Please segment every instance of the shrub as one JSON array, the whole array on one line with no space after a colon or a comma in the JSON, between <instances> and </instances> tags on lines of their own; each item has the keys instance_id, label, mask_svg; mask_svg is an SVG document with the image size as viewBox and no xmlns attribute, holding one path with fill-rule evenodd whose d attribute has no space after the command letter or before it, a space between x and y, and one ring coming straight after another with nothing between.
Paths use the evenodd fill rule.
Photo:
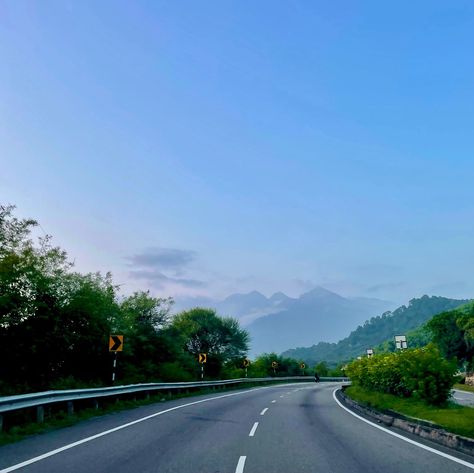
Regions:
<instances>
[{"instance_id":1,"label":"shrub","mask_svg":"<svg viewBox=\"0 0 474 473\"><path fill-rule=\"evenodd\" d=\"M377 355L352 362L348 367L347 372L354 384L358 385L371 390L392 394L402 397L408 397L412 396L431 404L438 405L447 401L452 387L455 381L454 375L456 371L455 363L445 360L441 355L438 349L430 345L426 347Z\"/></svg>"}]
</instances>

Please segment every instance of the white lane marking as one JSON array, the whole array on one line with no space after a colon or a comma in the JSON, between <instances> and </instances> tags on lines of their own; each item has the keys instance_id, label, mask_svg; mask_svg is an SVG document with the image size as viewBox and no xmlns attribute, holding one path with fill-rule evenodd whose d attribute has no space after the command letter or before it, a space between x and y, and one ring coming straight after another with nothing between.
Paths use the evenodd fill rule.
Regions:
<instances>
[{"instance_id":1,"label":"white lane marking","mask_svg":"<svg viewBox=\"0 0 474 473\"><path fill-rule=\"evenodd\" d=\"M188 403L164 410L155 413L118 426L72 443L56 449L22 462L0 470L0 473L8 473L40 461L57 454L75 447L112 433L134 425L158 416L170 412L183 408L202 403L214 400L248 393L254 391L264 389L268 389L275 386L265 386L244 391L222 395Z\"/></svg>"},{"instance_id":2,"label":"white lane marking","mask_svg":"<svg viewBox=\"0 0 474 473\"><path fill-rule=\"evenodd\" d=\"M285 395L280 395L280 398L283 398L284 396Z\"/></svg>"},{"instance_id":3,"label":"white lane marking","mask_svg":"<svg viewBox=\"0 0 474 473\"><path fill-rule=\"evenodd\" d=\"M259 422L255 422L249 434L249 437L253 437L254 436L256 431L259 424Z\"/></svg>"},{"instance_id":4,"label":"white lane marking","mask_svg":"<svg viewBox=\"0 0 474 473\"><path fill-rule=\"evenodd\" d=\"M419 447L430 452L438 455L460 464L474 470L474 464L460 459L425 445L403 436L383 427L380 426L364 418L353 412L342 404L336 397L336 393L339 388L338 388L333 391L333 397L339 406L348 412L355 417L372 426L389 434L409 443Z\"/></svg>"},{"instance_id":5,"label":"white lane marking","mask_svg":"<svg viewBox=\"0 0 474 473\"><path fill-rule=\"evenodd\" d=\"M246 459L246 456L240 456L235 472L236 473L243 473Z\"/></svg>"},{"instance_id":6,"label":"white lane marking","mask_svg":"<svg viewBox=\"0 0 474 473\"><path fill-rule=\"evenodd\" d=\"M260 415L263 416L266 412L267 410L268 412L268 408L264 408L261 412Z\"/></svg>"},{"instance_id":7,"label":"white lane marking","mask_svg":"<svg viewBox=\"0 0 474 473\"><path fill-rule=\"evenodd\" d=\"M272 400L271 403L276 403L276 400Z\"/></svg>"}]
</instances>

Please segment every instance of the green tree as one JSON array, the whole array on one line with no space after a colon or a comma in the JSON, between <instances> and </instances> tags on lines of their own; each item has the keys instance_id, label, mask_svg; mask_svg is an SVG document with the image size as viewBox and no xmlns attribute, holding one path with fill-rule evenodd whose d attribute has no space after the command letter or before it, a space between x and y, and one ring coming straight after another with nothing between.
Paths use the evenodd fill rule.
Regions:
<instances>
[{"instance_id":1,"label":"green tree","mask_svg":"<svg viewBox=\"0 0 474 473\"><path fill-rule=\"evenodd\" d=\"M450 311L439 314L431 319L427 324L428 329L431 331L433 337L433 341L439 348L444 356L449 359L455 358L460 362L468 359L469 351L465 336L465 332L458 323L458 321L461 317L460 311ZM462 320L460 325L463 325Z\"/></svg>"},{"instance_id":2,"label":"green tree","mask_svg":"<svg viewBox=\"0 0 474 473\"><path fill-rule=\"evenodd\" d=\"M128 382L140 382L156 380L162 377L160 369L163 363L172 362L175 357L176 348L170 338L166 336L166 329L170 323L170 310L174 300L170 298L156 298L151 296L149 292L136 292L120 302L120 316L116 331L124 334L125 338L121 364L124 380ZM181 378L177 373L176 378Z\"/></svg>"},{"instance_id":3,"label":"green tree","mask_svg":"<svg viewBox=\"0 0 474 473\"><path fill-rule=\"evenodd\" d=\"M314 368L315 372L318 373L319 376L326 377L328 376L329 370L327 365L326 362L322 361L317 364L316 365Z\"/></svg>"},{"instance_id":4,"label":"green tree","mask_svg":"<svg viewBox=\"0 0 474 473\"><path fill-rule=\"evenodd\" d=\"M198 353L208 353L208 360L206 366L206 372L212 376L219 376L223 366L226 362L243 358L248 350L249 336L247 332L239 327L239 323L235 319L219 317L213 309L195 308L176 315L172 323L172 328L177 339L181 339L183 349L197 359Z\"/></svg>"}]
</instances>

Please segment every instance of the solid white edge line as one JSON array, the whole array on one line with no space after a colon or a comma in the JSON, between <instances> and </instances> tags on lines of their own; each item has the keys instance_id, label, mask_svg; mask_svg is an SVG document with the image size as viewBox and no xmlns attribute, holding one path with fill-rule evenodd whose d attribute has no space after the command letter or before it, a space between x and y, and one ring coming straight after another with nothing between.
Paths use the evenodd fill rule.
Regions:
<instances>
[{"instance_id":1,"label":"solid white edge line","mask_svg":"<svg viewBox=\"0 0 474 473\"><path fill-rule=\"evenodd\" d=\"M260 415L263 416L268 410L268 408L264 408L261 412Z\"/></svg>"},{"instance_id":2,"label":"solid white edge line","mask_svg":"<svg viewBox=\"0 0 474 473\"><path fill-rule=\"evenodd\" d=\"M283 385L278 385L276 386L266 386L255 388L240 392L221 395L192 402L177 406L161 411L152 414L118 426L116 427L66 445L19 463L0 470L0 473L8 473L40 461L57 454L93 440L153 418L163 414L183 408L202 403L218 399L245 394L254 391L264 389L268 389L276 387L280 387Z\"/></svg>"},{"instance_id":3,"label":"solid white edge line","mask_svg":"<svg viewBox=\"0 0 474 473\"><path fill-rule=\"evenodd\" d=\"M474 470L474 464L468 462L455 457L425 445L403 436L386 428L380 426L360 416L349 409L343 405L336 397L336 392L341 388L338 388L333 391L333 397L334 399L340 407L355 417L372 426L404 441L428 451L443 457L467 467Z\"/></svg>"},{"instance_id":4,"label":"solid white edge line","mask_svg":"<svg viewBox=\"0 0 474 473\"><path fill-rule=\"evenodd\" d=\"M235 472L236 473L243 473L246 459L246 456L240 456Z\"/></svg>"},{"instance_id":5,"label":"solid white edge line","mask_svg":"<svg viewBox=\"0 0 474 473\"><path fill-rule=\"evenodd\" d=\"M259 422L255 422L249 434L249 437L253 437L254 436L256 431L259 424Z\"/></svg>"}]
</instances>

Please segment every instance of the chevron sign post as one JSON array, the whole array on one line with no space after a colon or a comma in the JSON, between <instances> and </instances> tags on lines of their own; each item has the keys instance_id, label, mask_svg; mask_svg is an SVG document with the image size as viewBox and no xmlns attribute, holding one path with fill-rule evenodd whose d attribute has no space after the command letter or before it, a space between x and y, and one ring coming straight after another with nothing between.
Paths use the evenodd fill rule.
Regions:
<instances>
[{"instance_id":1,"label":"chevron sign post","mask_svg":"<svg viewBox=\"0 0 474 473\"><path fill-rule=\"evenodd\" d=\"M122 335L110 335L109 340L109 352L113 352L114 354L113 364L112 377L112 385L115 381L116 375L117 353L123 351L123 342L124 336Z\"/></svg>"}]
</instances>

